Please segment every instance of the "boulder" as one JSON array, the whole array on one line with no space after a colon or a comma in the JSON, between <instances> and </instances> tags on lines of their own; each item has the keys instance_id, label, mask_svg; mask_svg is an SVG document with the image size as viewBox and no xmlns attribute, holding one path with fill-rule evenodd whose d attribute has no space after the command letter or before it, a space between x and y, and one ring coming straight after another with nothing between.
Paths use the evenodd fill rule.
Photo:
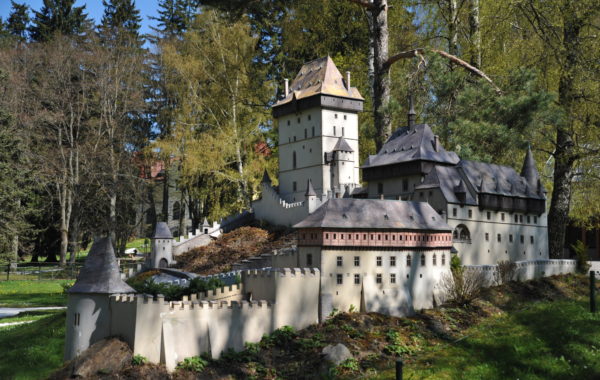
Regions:
<instances>
[{"instance_id":1,"label":"boulder","mask_svg":"<svg viewBox=\"0 0 600 380\"><path fill-rule=\"evenodd\" d=\"M344 361L353 357L350 351L345 345L339 343L335 345L329 345L323 348L322 353L324 359L327 363L331 365L336 366Z\"/></svg>"},{"instance_id":2,"label":"boulder","mask_svg":"<svg viewBox=\"0 0 600 380\"><path fill-rule=\"evenodd\" d=\"M120 371L131 364L132 356L132 351L126 343L116 338L108 338L97 342L91 346L77 357L67 363L58 371L49 377L49 379L58 380L74 378L92 378L98 375L103 375L115 373Z\"/></svg>"}]
</instances>

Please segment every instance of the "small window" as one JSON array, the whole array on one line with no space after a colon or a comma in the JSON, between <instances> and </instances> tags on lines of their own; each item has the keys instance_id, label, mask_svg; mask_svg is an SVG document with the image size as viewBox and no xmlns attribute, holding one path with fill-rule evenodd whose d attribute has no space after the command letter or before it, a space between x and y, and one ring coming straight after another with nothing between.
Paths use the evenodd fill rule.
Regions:
<instances>
[{"instance_id":1,"label":"small window","mask_svg":"<svg viewBox=\"0 0 600 380\"><path fill-rule=\"evenodd\" d=\"M345 136L345 129L346 128L342 127L342 136Z\"/></svg>"},{"instance_id":2,"label":"small window","mask_svg":"<svg viewBox=\"0 0 600 380\"><path fill-rule=\"evenodd\" d=\"M487 220L490 220L491 218L491 212L488 211L487 214Z\"/></svg>"},{"instance_id":3,"label":"small window","mask_svg":"<svg viewBox=\"0 0 600 380\"><path fill-rule=\"evenodd\" d=\"M360 274L354 274L354 284L358 284L356 285L360 284Z\"/></svg>"},{"instance_id":4,"label":"small window","mask_svg":"<svg viewBox=\"0 0 600 380\"><path fill-rule=\"evenodd\" d=\"M442 254L441 265L444 266L445 266L446 262L446 259L445 254Z\"/></svg>"},{"instance_id":5,"label":"small window","mask_svg":"<svg viewBox=\"0 0 600 380\"><path fill-rule=\"evenodd\" d=\"M313 125L312 130L312 137L315 137L315 128Z\"/></svg>"},{"instance_id":6,"label":"small window","mask_svg":"<svg viewBox=\"0 0 600 380\"><path fill-rule=\"evenodd\" d=\"M294 150L292 159L293 169L296 169L297 166L297 162L296 153ZM295 139L294 140L295 142Z\"/></svg>"},{"instance_id":7,"label":"small window","mask_svg":"<svg viewBox=\"0 0 600 380\"><path fill-rule=\"evenodd\" d=\"M534 236L530 236L530 243L533 244L534 244Z\"/></svg>"},{"instance_id":8,"label":"small window","mask_svg":"<svg viewBox=\"0 0 600 380\"><path fill-rule=\"evenodd\" d=\"M517 223L518 223L518 215L515 214L514 217L514 222Z\"/></svg>"},{"instance_id":9,"label":"small window","mask_svg":"<svg viewBox=\"0 0 600 380\"><path fill-rule=\"evenodd\" d=\"M396 256L391 256L390 259L390 266L394 267L395 265L396 267Z\"/></svg>"},{"instance_id":10,"label":"small window","mask_svg":"<svg viewBox=\"0 0 600 380\"><path fill-rule=\"evenodd\" d=\"M501 234L497 234L497 241L500 242L501 242Z\"/></svg>"},{"instance_id":11,"label":"small window","mask_svg":"<svg viewBox=\"0 0 600 380\"><path fill-rule=\"evenodd\" d=\"M407 254L406 263L407 267L411 267L412 263L412 259L410 253L408 256Z\"/></svg>"},{"instance_id":12,"label":"small window","mask_svg":"<svg viewBox=\"0 0 600 380\"><path fill-rule=\"evenodd\" d=\"M505 213L501 213L501 221L505 221Z\"/></svg>"},{"instance_id":13,"label":"small window","mask_svg":"<svg viewBox=\"0 0 600 380\"><path fill-rule=\"evenodd\" d=\"M291 123L289 119L287 122L288 127L289 126L290 126Z\"/></svg>"},{"instance_id":14,"label":"small window","mask_svg":"<svg viewBox=\"0 0 600 380\"><path fill-rule=\"evenodd\" d=\"M377 186L378 186L378 193L379 195L383 194L384 190L383 183L379 182Z\"/></svg>"},{"instance_id":15,"label":"small window","mask_svg":"<svg viewBox=\"0 0 600 380\"><path fill-rule=\"evenodd\" d=\"M370 234L370 240L374 240L374 234Z\"/></svg>"},{"instance_id":16,"label":"small window","mask_svg":"<svg viewBox=\"0 0 600 380\"><path fill-rule=\"evenodd\" d=\"M307 129L304 129L304 137L305 139L309 136L308 135Z\"/></svg>"},{"instance_id":17,"label":"small window","mask_svg":"<svg viewBox=\"0 0 600 380\"><path fill-rule=\"evenodd\" d=\"M337 285L342 285L343 283L343 275L341 274L337 274L336 277L336 281Z\"/></svg>"},{"instance_id":18,"label":"small window","mask_svg":"<svg viewBox=\"0 0 600 380\"><path fill-rule=\"evenodd\" d=\"M381 241L381 234L378 234L378 241Z\"/></svg>"},{"instance_id":19,"label":"small window","mask_svg":"<svg viewBox=\"0 0 600 380\"><path fill-rule=\"evenodd\" d=\"M333 135L336 136L336 126L333 126Z\"/></svg>"},{"instance_id":20,"label":"small window","mask_svg":"<svg viewBox=\"0 0 600 380\"><path fill-rule=\"evenodd\" d=\"M382 274L376 274L376 283L378 284L382 284Z\"/></svg>"},{"instance_id":21,"label":"small window","mask_svg":"<svg viewBox=\"0 0 600 380\"><path fill-rule=\"evenodd\" d=\"M301 120L299 116L297 119L298 124L299 123L301 123Z\"/></svg>"},{"instance_id":22,"label":"small window","mask_svg":"<svg viewBox=\"0 0 600 380\"><path fill-rule=\"evenodd\" d=\"M330 234L326 233L326 239L329 239L329 235Z\"/></svg>"},{"instance_id":23,"label":"small window","mask_svg":"<svg viewBox=\"0 0 600 380\"><path fill-rule=\"evenodd\" d=\"M437 257L435 253L434 252L432 259L433 266L436 266L437 264Z\"/></svg>"},{"instance_id":24,"label":"small window","mask_svg":"<svg viewBox=\"0 0 600 380\"><path fill-rule=\"evenodd\" d=\"M485 235L485 241L489 241L489 233L486 232Z\"/></svg>"},{"instance_id":25,"label":"small window","mask_svg":"<svg viewBox=\"0 0 600 380\"><path fill-rule=\"evenodd\" d=\"M534 223L535 224L537 224L537 216L535 216L533 217Z\"/></svg>"},{"instance_id":26,"label":"small window","mask_svg":"<svg viewBox=\"0 0 600 380\"><path fill-rule=\"evenodd\" d=\"M453 217L456 217L457 215L457 208L453 208L452 213Z\"/></svg>"},{"instance_id":27,"label":"small window","mask_svg":"<svg viewBox=\"0 0 600 380\"><path fill-rule=\"evenodd\" d=\"M509 242L512 243L513 243L513 235L511 234L509 234Z\"/></svg>"},{"instance_id":28,"label":"small window","mask_svg":"<svg viewBox=\"0 0 600 380\"><path fill-rule=\"evenodd\" d=\"M347 115L344 115L343 119L344 117L344 120L347 120Z\"/></svg>"},{"instance_id":29,"label":"small window","mask_svg":"<svg viewBox=\"0 0 600 380\"><path fill-rule=\"evenodd\" d=\"M294 181L292 184L293 186L293 190L294 192L297 191L297 182Z\"/></svg>"},{"instance_id":30,"label":"small window","mask_svg":"<svg viewBox=\"0 0 600 380\"><path fill-rule=\"evenodd\" d=\"M363 240L367 240L367 235L365 234L363 234Z\"/></svg>"},{"instance_id":31,"label":"small window","mask_svg":"<svg viewBox=\"0 0 600 380\"><path fill-rule=\"evenodd\" d=\"M521 244L524 244L524 235L522 235L521 234L520 239Z\"/></svg>"},{"instance_id":32,"label":"small window","mask_svg":"<svg viewBox=\"0 0 600 380\"><path fill-rule=\"evenodd\" d=\"M421 266L425 266L426 264L426 260L425 255L426 254L422 253L421 252L420 257Z\"/></svg>"},{"instance_id":33,"label":"small window","mask_svg":"<svg viewBox=\"0 0 600 380\"><path fill-rule=\"evenodd\" d=\"M470 208L468 211L468 218L472 218L472 211Z\"/></svg>"},{"instance_id":34,"label":"small window","mask_svg":"<svg viewBox=\"0 0 600 380\"><path fill-rule=\"evenodd\" d=\"M336 261L337 266L340 267L343 265L343 260L342 256L337 256Z\"/></svg>"},{"instance_id":35,"label":"small window","mask_svg":"<svg viewBox=\"0 0 600 380\"><path fill-rule=\"evenodd\" d=\"M310 122L311 119L311 115L308 115L307 118Z\"/></svg>"},{"instance_id":36,"label":"small window","mask_svg":"<svg viewBox=\"0 0 600 380\"><path fill-rule=\"evenodd\" d=\"M293 136L293 140L295 143L297 139L295 135Z\"/></svg>"},{"instance_id":37,"label":"small window","mask_svg":"<svg viewBox=\"0 0 600 380\"><path fill-rule=\"evenodd\" d=\"M519 215L519 222L522 223L523 223L523 215Z\"/></svg>"},{"instance_id":38,"label":"small window","mask_svg":"<svg viewBox=\"0 0 600 380\"><path fill-rule=\"evenodd\" d=\"M409 185L408 179L403 179L402 184L403 191L408 191Z\"/></svg>"},{"instance_id":39,"label":"small window","mask_svg":"<svg viewBox=\"0 0 600 380\"><path fill-rule=\"evenodd\" d=\"M354 256L354 265L355 267L359 267L360 265L360 257L358 256Z\"/></svg>"},{"instance_id":40,"label":"small window","mask_svg":"<svg viewBox=\"0 0 600 380\"><path fill-rule=\"evenodd\" d=\"M337 119L338 118L338 114L334 114L334 118Z\"/></svg>"},{"instance_id":41,"label":"small window","mask_svg":"<svg viewBox=\"0 0 600 380\"><path fill-rule=\"evenodd\" d=\"M382 258L381 256L377 256L376 259L376 265L378 266L382 266Z\"/></svg>"},{"instance_id":42,"label":"small window","mask_svg":"<svg viewBox=\"0 0 600 380\"><path fill-rule=\"evenodd\" d=\"M313 265L312 254L307 254L306 257L306 265L310 267L311 266Z\"/></svg>"},{"instance_id":43,"label":"small window","mask_svg":"<svg viewBox=\"0 0 600 380\"><path fill-rule=\"evenodd\" d=\"M530 215L527 215L527 222L528 224L531 223Z\"/></svg>"},{"instance_id":44,"label":"small window","mask_svg":"<svg viewBox=\"0 0 600 380\"><path fill-rule=\"evenodd\" d=\"M391 275L390 273L390 282L391 284L395 284L396 282L396 274L392 273Z\"/></svg>"},{"instance_id":45,"label":"small window","mask_svg":"<svg viewBox=\"0 0 600 380\"><path fill-rule=\"evenodd\" d=\"M333 239L337 239L337 235L335 232L333 235Z\"/></svg>"}]
</instances>

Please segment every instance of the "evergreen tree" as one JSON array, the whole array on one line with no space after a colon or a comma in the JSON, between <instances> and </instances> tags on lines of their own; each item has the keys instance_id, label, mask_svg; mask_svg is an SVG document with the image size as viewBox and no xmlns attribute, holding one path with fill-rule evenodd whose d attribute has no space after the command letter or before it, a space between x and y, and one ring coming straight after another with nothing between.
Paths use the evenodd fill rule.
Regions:
<instances>
[{"instance_id":1,"label":"evergreen tree","mask_svg":"<svg viewBox=\"0 0 600 380\"><path fill-rule=\"evenodd\" d=\"M13 35L17 37L22 40L26 39L27 28L30 21L29 12L29 7L24 4L15 3L14 1L11 1L11 5L12 7L11 12L7 21L7 30Z\"/></svg>"},{"instance_id":2,"label":"evergreen tree","mask_svg":"<svg viewBox=\"0 0 600 380\"><path fill-rule=\"evenodd\" d=\"M82 34L91 27L91 22L85 12L85 5L78 7L74 7L75 0L44 0L44 5L40 11L34 11L33 25L29 29L31 38L35 41L41 42L50 40L57 33L69 36Z\"/></svg>"},{"instance_id":3,"label":"evergreen tree","mask_svg":"<svg viewBox=\"0 0 600 380\"><path fill-rule=\"evenodd\" d=\"M162 36L167 38L175 36L181 37L186 30L191 26L194 18L198 11L197 0L159 0L158 6L159 8L158 12L159 16L153 19L157 21L158 28L152 28L153 30Z\"/></svg>"},{"instance_id":4,"label":"evergreen tree","mask_svg":"<svg viewBox=\"0 0 600 380\"><path fill-rule=\"evenodd\" d=\"M103 43L141 47L144 43L139 33L141 20L140 11L136 8L134 0L103 0L103 4L105 8L103 17L99 29L99 33Z\"/></svg>"}]
</instances>

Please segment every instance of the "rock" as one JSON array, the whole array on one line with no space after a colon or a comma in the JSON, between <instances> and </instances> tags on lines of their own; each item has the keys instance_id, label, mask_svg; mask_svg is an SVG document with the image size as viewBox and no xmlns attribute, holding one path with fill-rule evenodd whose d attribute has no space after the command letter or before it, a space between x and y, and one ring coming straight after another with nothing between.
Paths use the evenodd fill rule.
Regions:
<instances>
[{"instance_id":1,"label":"rock","mask_svg":"<svg viewBox=\"0 0 600 380\"><path fill-rule=\"evenodd\" d=\"M131 350L126 343L116 338L109 338L97 342L71 361L67 363L58 371L49 377L49 379L58 380L73 378L92 378L98 375L105 375L115 373L120 371L131 364L132 356Z\"/></svg>"},{"instance_id":2,"label":"rock","mask_svg":"<svg viewBox=\"0 0 600 380\"><path fill-rule=\"evenodd\" d=\"M353 357L349 349L344 345L340 343L334 345L329 345L322 349L322 355L324 356L324 360L332 365L336 366L344 361Z\"/></svg>"}]
</instances>

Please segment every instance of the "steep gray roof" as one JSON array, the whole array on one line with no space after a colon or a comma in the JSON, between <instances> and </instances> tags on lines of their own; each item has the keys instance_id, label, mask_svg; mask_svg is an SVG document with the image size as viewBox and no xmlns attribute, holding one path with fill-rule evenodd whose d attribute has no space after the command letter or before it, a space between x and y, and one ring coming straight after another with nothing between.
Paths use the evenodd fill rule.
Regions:
<instances>
[{"instance_id":1,"label":"steep gray roof","mask_svg":"<svg viewBox=\"0 0 600 380\"><path fill-rule=\"evenodd\" d=\"M135 290L124 282L121 277L110 238L102 238L96 240L93 244L86 259L83 267L80 272L74 285L69 289L68 293L86 293L107 294L130 293L135 293Z\"/></svg>"},{"instance_id":2,"label":"steep gray roof","mask_svg":"<svg viewBox=\"0 0 600 380\"><path fill-rule=\"evenodd\" d=\"M340 228L363 229L391 229L414 230L428 230L451 231L452 229L443 219L428 203L393 200L385 200L342 198L335 198L328 201L302 221L293 227L298 228Z\"/></svg>"},{"instance_id":3,"label":"steep gray roof","mask_svg":"<svg viewBox=\"0 0 600 380\"><path fill-rule=\"evenodd\" d=\"M311 179L308 179L307 184L307 189L305 195L306 196L315 196L317 195L315 190L314 189Z\"/></svg>"},{"instance_id":4,"label":"steep gray roof","mask_svg":"<svg viewBox=\"0 0 600 380\"><path fill-rule=\"evenodd\" d=\"M524 160L521 172L521 176L525 178L529 185L529 189L532 193L536 193L540 194L546 192L541 182L540 176L532 153L529 146Z\"/></svg>"},{"instance_id":5,"label":"steep gray roof","mask_svg":"<svg viewBox=\"0 0 600 380\"><path fill-rule=\"evenodd\" d=\"M432 188L439 188L444 196L447 202L452 203L461 203L457 197L457 193L465 192L465 204L470 205L477 205L477 200L465 185L458 167L454 166L449 166L436 165L432 169L425 177L424 181L414 188L420 190Z\"/></svg>"},{"instance_id":6,"label":"steep gray roof","mask_svg":"<svg viewBox=\"0 0 600 380\"><path fill-rule=\"evenodd\" d=\"M544 195L533 188L531 186L525 178L521 176L511 167L474 161L462 160L459 165L470 182L475 188L477 192L482 193L501 195L516 197L526 198L545 199Z\"/></svg>"},{"instance_id":7,"label":"steep gray roof","mask_svg":"<svg viewBox=\"0 0 600 380\"><path fill-rule=\"evenodd\" d=\"M171 232L166 222L158 222L156 225L154 233L152 238L157 239L172 239L173 237Z\"/></svg>"},{"instance_id":8,"label":"steep gray roof","mask_svg":"<svg viewBox=\"0 0 600 380\"><path fill-rule=\"evenodd\" d=\"M263 175L263 179L262 177L261 183L266 183L271 184L272 182L270 177L266 169L265 168Z\"/></svg>"},{"instance_id":9,"label":"steep gray roof","mask_svg":"<svg viewBox=\"0 0 600 380\"><path fill-rule=\"evenodd\" d=\"M389 165L420 160L435 162L446 164L457 164L460 160L456 153L447 151L438 142L438 147L437 151L435 150L434 135L430 127L426 124L417 124L413 128L405 127L398 128L387 141L376 155L370 155L361 168L365 168Z\"/></svg>"},{"instance_id":10,"label":"steep gray roof","mask_svg":"<svg viewBox=\"0 0 600 380\"><path fill-rule=\"evenodd\" d=\"M342 137L340 137L337 142L333 149L333 151L339 151L350 152L354 152L354 151L350 146L346 140Z\"/></svg>"}]
</instances>

